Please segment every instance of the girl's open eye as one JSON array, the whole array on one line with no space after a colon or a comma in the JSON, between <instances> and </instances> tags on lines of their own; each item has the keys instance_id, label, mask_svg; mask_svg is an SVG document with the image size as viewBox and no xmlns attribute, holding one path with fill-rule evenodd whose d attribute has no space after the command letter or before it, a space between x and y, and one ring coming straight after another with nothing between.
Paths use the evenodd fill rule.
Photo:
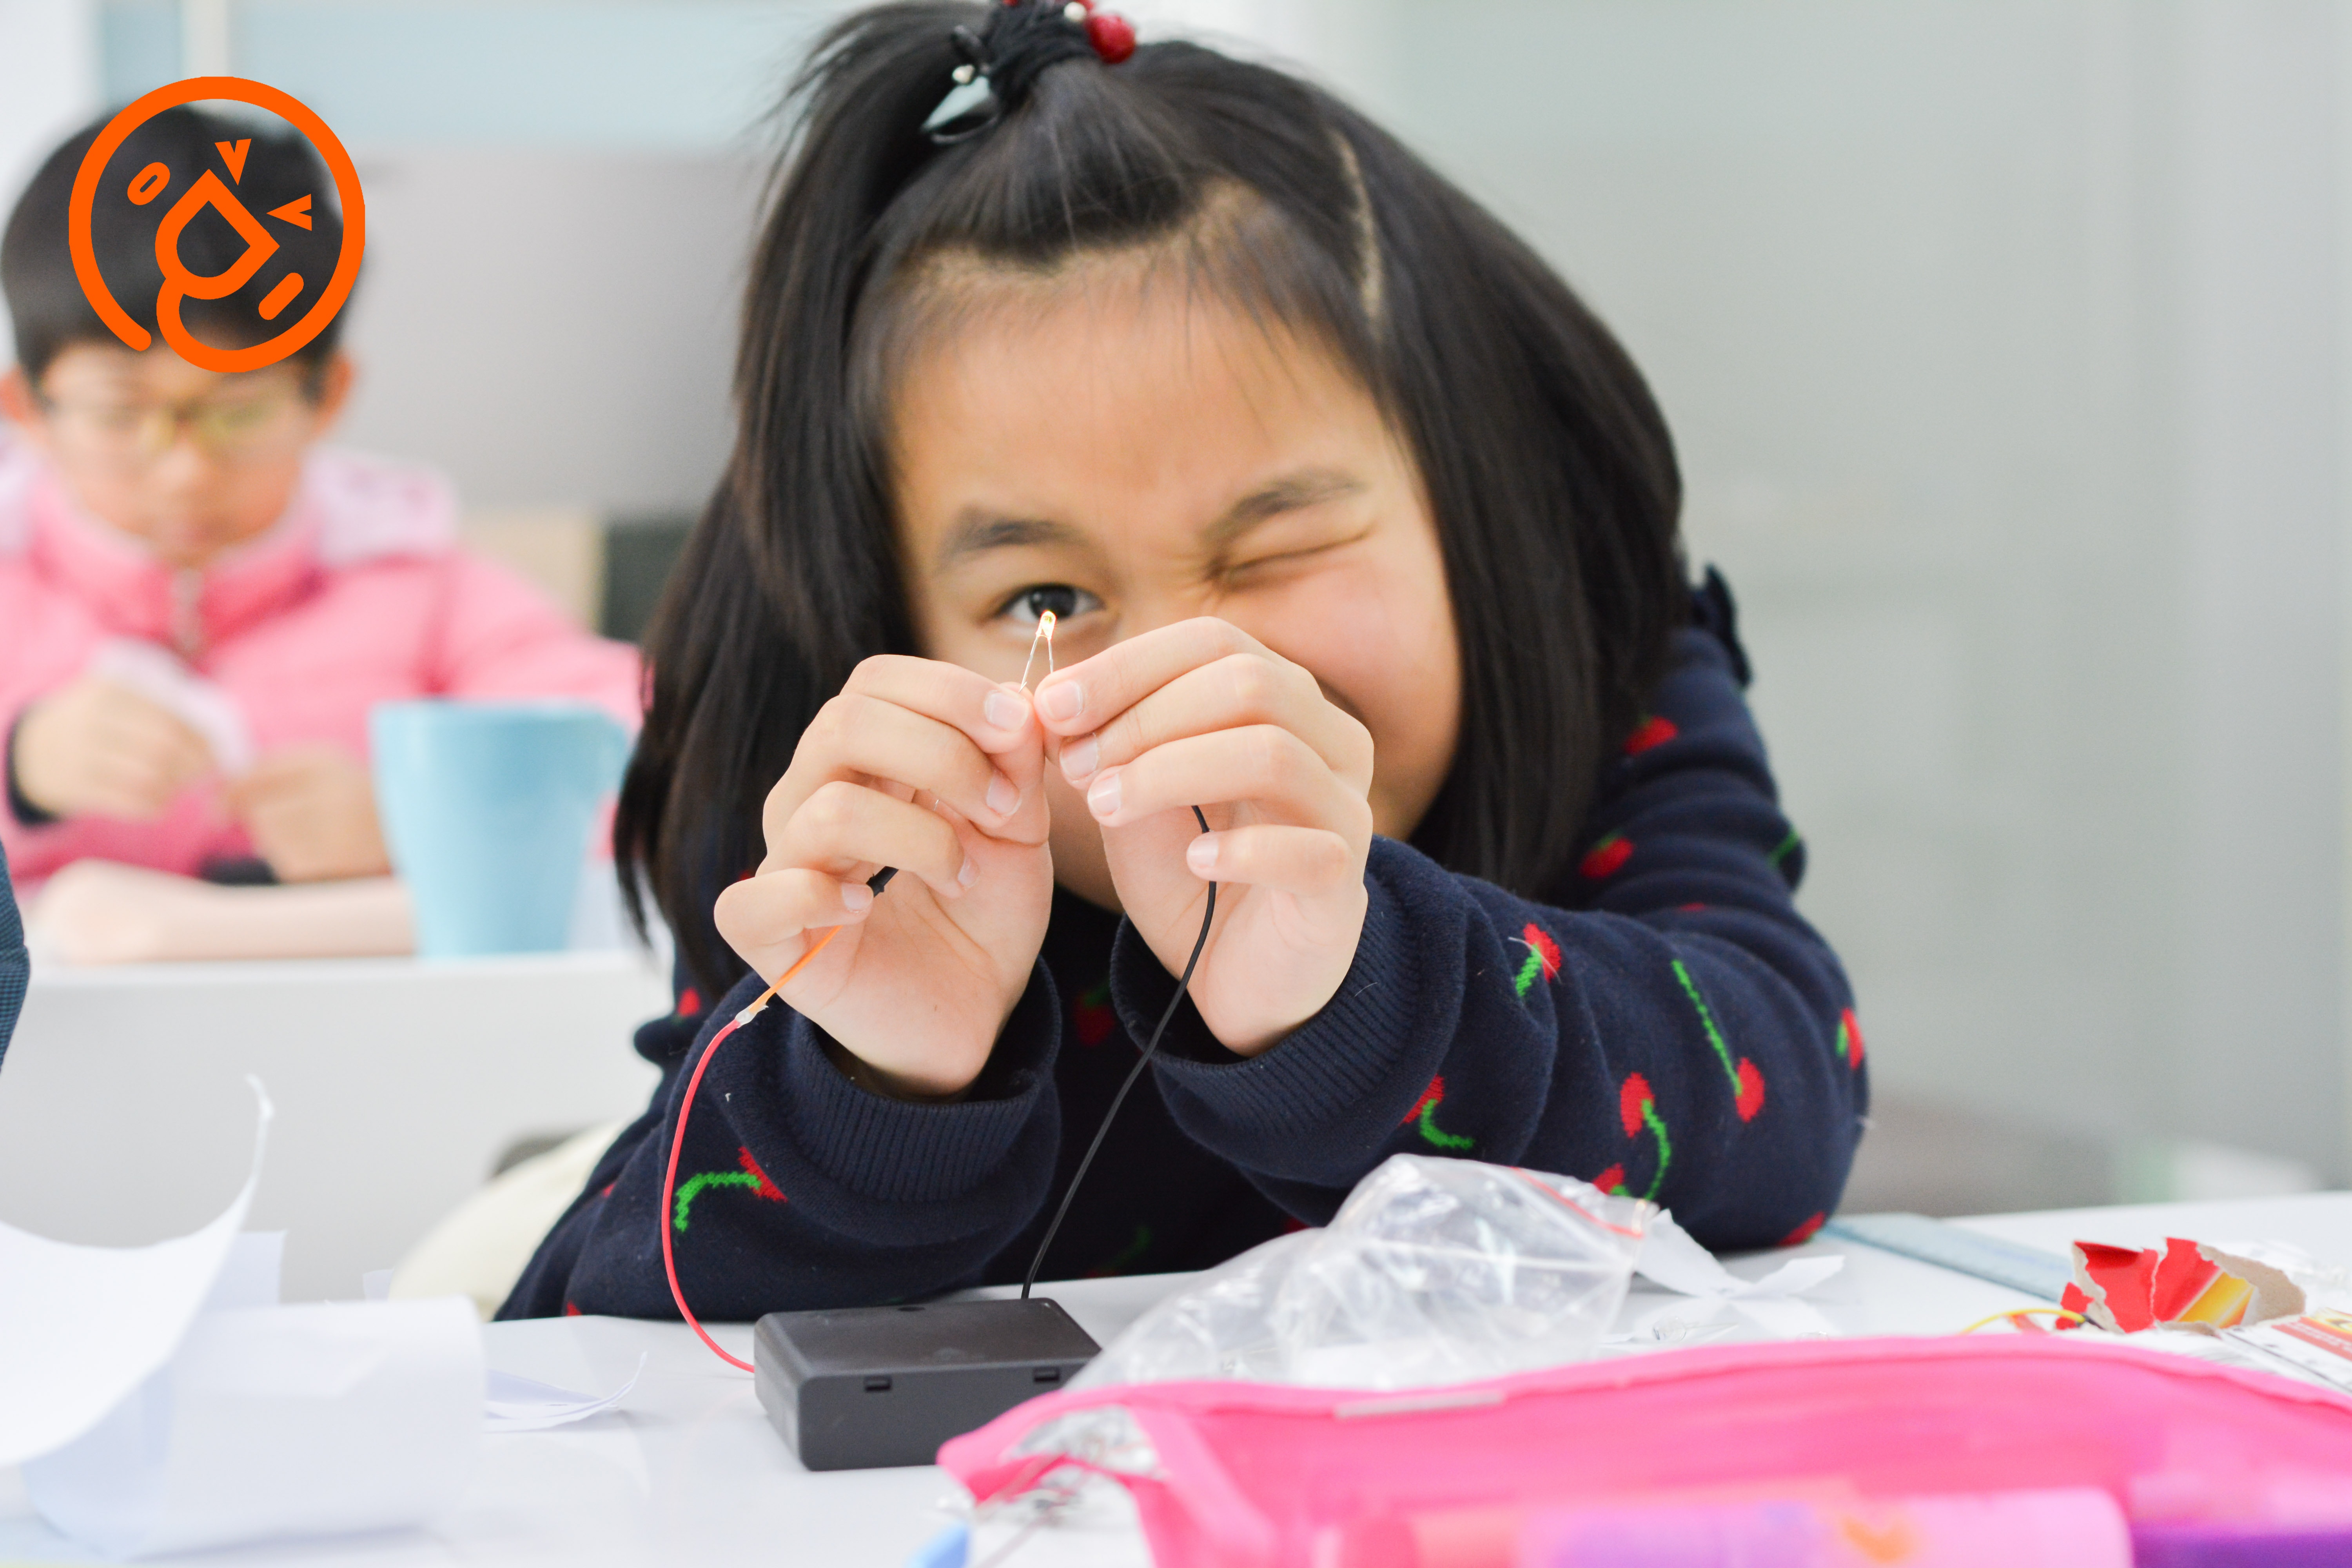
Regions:
<instances>
[{"instance_id":1,"label":"girl's open eye","mask_svg":"<svg viewBox=\"0 0 2352 1568\"><path fill-rule=\"evenodd\" d=\"M1025 631L1034 628L1045 611L1052 611L1058 621L1066 621L1104 607L1097 595L1066 584L1038 584L1019 590L998 609L998 616L1010 619Z\"/></svg>"}]
</instances>

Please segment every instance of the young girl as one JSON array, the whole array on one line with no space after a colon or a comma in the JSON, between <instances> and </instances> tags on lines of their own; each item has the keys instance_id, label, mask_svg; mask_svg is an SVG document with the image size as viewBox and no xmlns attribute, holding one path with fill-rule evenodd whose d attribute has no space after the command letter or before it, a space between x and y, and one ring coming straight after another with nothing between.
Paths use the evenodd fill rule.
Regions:
<instances>
[{"instance_id":1,"label":"young girl","mask_svg":"<svg viewBox=\"0 0 2352 1568\"><path fill-rule=\"evenodd\" d=\"M698 1316L891 1300L1022 1276L1088 1137L1172 994L1215 884L1215 921L1185 1000L1045 1260L1045 1277L1198 1268L1332 1211L1389 1154L1440 1152L1572 1173L1661 1202L1718 1248L1801 1239L1836 1205L1866 1104L1861 1041L1838 961L1791 907L1803 852L1776 806L1724 589L1685 586L1668 433L1617 342L1528 248L1389 137L1328 95L1283 75L1178 42L1125 51L1124 24L1058 3L893 5L835 30L805 80L809 113L752 267L733 464L674 582L652 640L653 699L617 828L624 866L646 872L693 971L677 1016L640 1033L665 1082L542 1246L503 1311L675 1315L661 1240ZM719 1026L834 927L835 939L711 1062L664 1206L664 1178L688 1074ZM1048 609L1060 668L1024 691L1023 660Z\"/></svg>"}]
</instances>

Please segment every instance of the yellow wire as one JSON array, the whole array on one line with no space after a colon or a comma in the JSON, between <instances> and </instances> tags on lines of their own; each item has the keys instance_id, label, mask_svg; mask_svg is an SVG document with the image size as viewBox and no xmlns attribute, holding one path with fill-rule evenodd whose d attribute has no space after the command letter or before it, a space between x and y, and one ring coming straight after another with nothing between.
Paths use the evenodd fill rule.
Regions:
<instances>
[{"instance_id":1,"label":"yellow wire","mask_svg":"<svg viewBox=\"0 0 2352 1568\"><path fill-rule=\"evenodd\" d=\"M1959 1336L1969 1334L1997 1321L2010 1321L2014 1327L2016 1319L2042 1315L2049 1315L2080 1323L2089 1321L2083 1314L2066 1309L2053 1308L2018 1309L1990 1314L1957 1331Z\"/></svg>"}]
</instances>

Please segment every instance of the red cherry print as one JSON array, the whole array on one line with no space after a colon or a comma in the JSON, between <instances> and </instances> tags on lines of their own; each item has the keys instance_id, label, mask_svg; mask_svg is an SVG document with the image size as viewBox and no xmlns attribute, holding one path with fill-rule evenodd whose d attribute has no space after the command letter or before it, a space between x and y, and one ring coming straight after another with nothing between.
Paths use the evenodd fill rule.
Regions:
<instances>
[{"instance_id":1,"label":"red cherry print","mask_svg":"<svg viewBox=\"0 0 2352 1568\"><path fill-rule=\"evenodd\" d=\"M743 1171L755 1180L754 1196L766 1201L786 1202L785 1195L772 1182L758 1163L747 1147L739 1147L739 1164Z\"/></svg>"},{"instance_id":2,"label":"red cherry print","mask_svg":"<svg viewBox=\"0 0 2352 1568\"><path fill-rule=\"evenodd\" d=\"M1824 1226L1826 1217L1824 1214L1817 1212L1795 1227L1779 1245L1784 1247L1797 1247L1808 1241Z\"/></svg>"},{"instance_id":3,"label":"red cherry print","mask_svg":"<svg viewBox=\"0 0 2352 1568\"><path fill-rule=\"evenodd\" d=\"M1549 981L1557 977L1562 963L1562 955L1557 943L1549 934L1532 922L1525 926L1522 937L1540 958L1542 978Z\"/></svg>"},{"instance_id":4,"label":"red cherry print","mask_svg":"<svg viewBox=\"0 0 2352 1568\"><path fill-rule=\"evenodd\" d=\"M689 985L680 993L677 1005L677 1016L690 1017L702 1011L702 1003L698 989Z\"/></svg>"},{"instance_id":5,"label":"red cherry print","mask_svg":"<svg viewBox=\"0 0 2352 1568\"><path fill-rule=\"evenodd\" d=\"M1847 1008L1841 1013L1837 1040L1838 1053L1842 1058L1846 1059L1850 1068L1859 1068L1864 1058L1864 1041L1853 1011Z\"/></svg>"},{"instance_id":6,"label":"red cherry print","mask_svg":"<svg viewBox=\"0 0 2352 1568\"><path fill-rule=\"evenodd\" d=\"M1636 1072L1629 1075L1621 1089L1621 1122L1628 1138L1638 1136L1643 1125L1643 1112L1654 1101L1653 1092L1643 1074Z\"/></svg>"},{"instance_id":7,"label":"red cherry print","mask_svg":"<svg viewBox=\"0 0 2352 1568\"><path fill-rule=\"evenodd\" d=\"M1652 716L1645 719L1625 741L1622 749L1626 755L1634 756L1675 739L1680 732L1672 721L1662 716Z\"/></svg>"},{"instance_id":8,"label":"red cherry print","mask_svg":"<svg viewBox=\"0 0 2352 1568\"><path fill-rule=\"evenodd\" d=\"M1090 42L1097 55L1108 65L1118 65L1133 56L1136 47L1136 36L1133 26L1126 18L1111 13L1096 13L1089 16L1086 25Z\"/></svg>"},{"instance_id":9,"label":"red cherry print","mask_svg":"<svg viewBox=\"0 0 2352 1568\"><path fill-rule=\"evenodd\" d=\"M1738 1114L1743 1121L1752 1121L1763 1106L1765 1096L1764 1079L1750 1059L1742 1057L1738 1063L1737 1073L1738 1091L1736 1103Z\"/></svg>"},{"instance_id":10,"label":"red cherry print","mask_svg":"<svg viewBox=\"0 0 2352 1568\"><path fill-rule=\"evenodd\" d=\"M1622 868L1633 852L1633 844L1621 835L1612 834L1596 843L1580 862L1580 870L1584 877L1594 879L1605 879Z\"/></svg>"},{"instance_id":11,"label":"red cherry print","mask_svg":"<svg viewBox=\"0 0 2352 1568\"><path fill-rule=\"evenodd\" d=\"M1625 1188L1625 1173L1621 1163L1612 1165L1591 1180L1591 1184L1605 1194L1622 1194Z\"/></svg>"},{"instance_id":12,"label":"red cherry print","mask_svg":"<svg viewBox=\"0 0 2352 1568\"><path fill-rule=\"evenodd\" d=\"M1426 1109L1443 1101L1444 1094L1444 1078L1440 1075L1433 1079L1401 1121L1400 1125L1411 1124Z\"/></svg>"}]
</instances>

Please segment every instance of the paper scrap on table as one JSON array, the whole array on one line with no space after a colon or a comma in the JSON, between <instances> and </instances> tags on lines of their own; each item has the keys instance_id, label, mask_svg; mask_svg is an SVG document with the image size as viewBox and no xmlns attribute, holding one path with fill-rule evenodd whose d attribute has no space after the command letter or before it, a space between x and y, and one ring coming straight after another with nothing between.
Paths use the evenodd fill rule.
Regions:
<instances>
[{"instance_id":1,"label":"paper scrap on table","mask_svg":"<svg viewBox=\"0 0 2352 1568\"><path fill-rule=\"evenodd\" d=\"M249 1079L259 1108L251 1165L244 1185L218 1218L189 1236L143 1247L109 1248L70 1245L0 1226L0 1465L16 1464L60 1447L93 1427L171 1360L236 1245L258 1181L273 1108L257 1080Z\"/></svg>"},{"instance_id":2,"label":"paper scrap on table","mask_svg":"<svg viewBox=\"0 0 2352 1568\"><path fill-rule=\"evenodd\" d=\"M541 1430L582 1420L615 1406L633 1390L647 1360L642 1353L636 1369L619 1389L602 1396L582 1394L493 1369L487 1373L484 1429L492 1433L512 1433Z\"/></svg>"},{"instance_id":3,"label":"paper scrap on table","mask_svg":"<svg viewBox=\"0 0 2352 1568\"><path fill-rule=\"evenodd\" d=\"M255 748L243 710L223 686L194 672L168 651L151 642L116 637L100 645L90 661L89 672L138 694L178 717L205 741L218 771L226 777L236 778L249 771L255 762Z\"/></svg>"},{"instance_id":4,"label":"paper scrap on table","mask_svg":"<svg viewBox=\"0 0 2352 1568\"><path fill-rule=\"evenodd\" d=\"M26 1494L49 1527L109 1557L132 1557L282 1537L383 1529L421 1522L454 1501L468 1476L488 1411L478 1321L466 1300L279 1306L283 1235L240 1234L258 1181L272 1110L260 1085L251 1079L259 1109L252 1164L244 1185L220 1216L193 1235L151 1247L120 1249L71 1246L0 1226L0 1463L20 1464Z\"/></svg>"},{"instance_id":5,"label":"paper scrap on table","mask_svg":"<svg viewBox=\"0 0 2352 1568\"><path fill-rule=\"evenodd\" d=\"M421 1523L454 1502L467 1478L483 1426L480 1326L468 1301L445 1299L383 1303L320 1303L209 1311L197 1318L171 1363L78 1441L23 1467L32 1503L54 1529L111 1557L150 1556L271 1539L390 1529Z\"/></svg>"},{"instance_id":6,"label":"paper scrap on table","mask_svg":"<svg viewBox=\"0 0 2352 1568\"><path fill-rule=\"evenodd\" d=\"M2259 1353L2264 1360L2285 1364L2272 1366L2346 1394L2352 1394L2352 1312L2320 1310L2291 1318L2278 1318L2226 1331L2223 1337Z\"/></svg>"},{"instance_id":7,"label":"paper scrap on table","mask_svg":"<svg viewBox=\"0 0 2352 1568\"><path fill-rule=\"evenodd\" d=\"M1698 1314L1670 1309L1653 1316L1647 1337L1666 1337L1656 1331L1667 1323L1683 1329L1727 1307L1766 1331L1780 1337L1837 1333L1834 1325L1812 1305L1798 1299L1841 1271L1845 1259L1837 1256L1798 1257L1756 1280L1738 1278L1681 1228L1668 1211L1661 1211L1650 1220L1634 1269L1642 1278L1664 1289L1709 1304Z\"/></svg>"}]
</instances>

